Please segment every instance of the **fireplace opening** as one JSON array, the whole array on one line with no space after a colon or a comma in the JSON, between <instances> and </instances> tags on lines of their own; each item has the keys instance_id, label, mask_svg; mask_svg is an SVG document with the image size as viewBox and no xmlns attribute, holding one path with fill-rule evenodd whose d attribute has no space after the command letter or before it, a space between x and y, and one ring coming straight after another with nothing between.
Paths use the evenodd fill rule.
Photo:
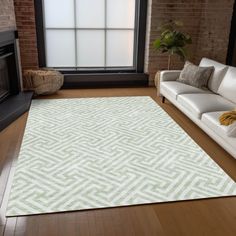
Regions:
<instances>
[{"instance_id":1,"label":"fireplace opening","mask_svg":"<svg viewBox=\"0 0 236 236\"><path fill-rule=\"evenodd\" d=\"M0 57L0 102L4 100L6 97L10 95L10 91L9 78L8 71L7 62L6 58L2 57Z\"/></svg>"},{"instance_id":2,"label":"fireplace opening","mask_svg":"<svg viewBox=\"0 0 236 236\"><path fill-rule=\"evenodd\" d=\"M15 57L15 47L13 43L11 43L0 47L0 103L4 101L10 96L19 93L19 81L18 77L17 68Z\"/></svg>"}]
</instances>

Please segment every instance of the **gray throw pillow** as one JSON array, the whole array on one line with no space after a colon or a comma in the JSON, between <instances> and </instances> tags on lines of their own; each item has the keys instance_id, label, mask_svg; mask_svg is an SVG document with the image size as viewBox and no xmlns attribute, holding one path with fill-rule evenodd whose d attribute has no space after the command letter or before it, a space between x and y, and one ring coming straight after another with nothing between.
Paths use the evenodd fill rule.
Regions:
<instances>
[{"instance_id":1,"label":"gray throw pillow","mask_svg":"<svg viewBox=\"0 0 236 236\"><path fill-rule=\"evenodd\" d=\"M214 70L214 67L200 67L195 65L188 61L186 61L183 69L180 74L179 78L176 80L178 81L198 88L205 89L207 88L208 81L210 78Z\"/></svg>"}]
</instances>

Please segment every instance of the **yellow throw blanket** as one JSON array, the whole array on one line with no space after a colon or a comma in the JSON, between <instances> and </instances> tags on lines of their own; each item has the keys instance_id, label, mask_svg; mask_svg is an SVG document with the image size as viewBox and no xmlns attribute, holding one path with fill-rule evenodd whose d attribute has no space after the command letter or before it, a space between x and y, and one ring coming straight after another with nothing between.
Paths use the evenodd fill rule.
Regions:
<instances>
[{"instance_id":1,"label":"yellow throw blanket","mask_svg":"<svg viewBox=\"0 0 236 236\"><path fill-rule=\"evenodd\" d=\"M236 121L236 108L235 110L223 113L219 118L220 124L223 125L228 126L232 124L232 123Z\"/></svg>"}]
</instances>

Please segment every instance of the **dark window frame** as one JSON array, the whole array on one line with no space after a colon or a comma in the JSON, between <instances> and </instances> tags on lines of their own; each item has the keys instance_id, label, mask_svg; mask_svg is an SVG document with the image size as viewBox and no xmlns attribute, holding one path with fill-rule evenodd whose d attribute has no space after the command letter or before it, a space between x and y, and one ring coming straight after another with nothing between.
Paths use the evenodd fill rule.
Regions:
<instances>
[{"instance_id":1,"label":"dark window frame","mask_svg":"<svg viewBox=\"0 0 236 236\"><path fill-rule=\"evenodd\" d=\"M147 7L147 0L136 0L136 8L135 19L136 25L135 30L136 28L134 43L135 47L134 52L137 55L134 55L134 59L136 62L134 68L119 67L115 68L116 67L110 68L106 67L106 68L76 68L56 68L64 74L70 75L71 74L75 75L76 74L87 74L102 73L106 74L117 73L144 73L144 67L145 47L146 29ZM35 7L35 11L36 29L37 39L38 55L39 67L46 67L46 54L45 41L43 15L43 7L42 0L34 0Z\"/></svg>"}]
</instances>

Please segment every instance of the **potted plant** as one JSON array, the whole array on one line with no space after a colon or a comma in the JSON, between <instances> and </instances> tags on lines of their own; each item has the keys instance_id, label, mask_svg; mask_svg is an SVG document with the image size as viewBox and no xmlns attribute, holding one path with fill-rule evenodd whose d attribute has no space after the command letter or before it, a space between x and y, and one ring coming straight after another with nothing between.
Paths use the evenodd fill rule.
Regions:
<instances>
[{"instance_id":1,"label":"potted plant","mask_svg":"<svg viewBox=\"0 0 236 236\"><path fill-rule=\"evenodd\" d=\"M154 48L158 51L162 53L168 53L168 70L170 70L171 60L171 56L175 54L175 55L179 56L180 60L185 61L187 56L186 47L187 44L191 44L193 42L192 41L191 37L187 34L181 31L181 27L183 26L182 22L178 21L171 21L169 22L164 24L160 27L161 33L160 37L155 40L154 44Z\"/></svg>"}]
</instances>

